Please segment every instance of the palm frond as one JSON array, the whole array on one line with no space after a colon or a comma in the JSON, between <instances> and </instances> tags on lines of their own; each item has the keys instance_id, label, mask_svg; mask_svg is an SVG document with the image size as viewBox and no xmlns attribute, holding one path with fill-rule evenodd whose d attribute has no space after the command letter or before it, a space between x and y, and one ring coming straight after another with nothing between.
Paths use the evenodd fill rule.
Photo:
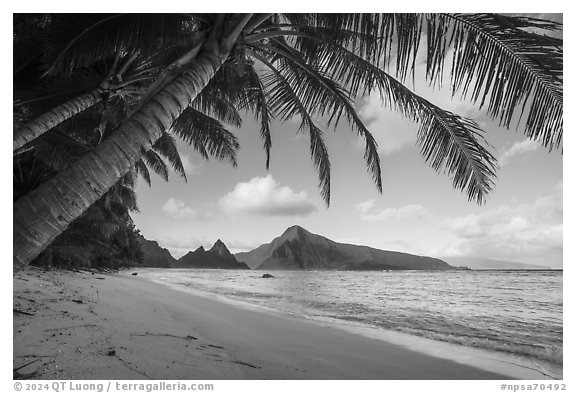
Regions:
<instances>
[{"instance_id":1,"label":"palm frond","mask_svg":"<svg viewBox=\"0 0 576 393\"><path fill-rule=\"evenodd\" d=\"M103 79L102 73L95 69L84 69L68 77L58 76L52 76L43 78L32 85L25 88L19 89L14 93L14 106L25 106L31 112L31 116L37 116L73 98L90 91L96 89Z\"/></svg>"},{"instance_id":2,"label":"palm frond","mask_svg":"<svg viewBox=\"0 0 576 393\"><path fill-rule=\"evenodd\" d=\"M399 58L397 67L399 74L406 75L413 67L418 47L418 43L421 32L421 25L414 14L407 15L385 14L381 15L357 14L338 16L328 15L314 15L321 21L307 24L308 17L303 20L296 19L300 24L289 24L276 31L275 37L289 38L294 33L296 38L287 43L298 52L309 66L325 69L325 74L345 87L353 97L363 96L372 90L377 82L370 71L372 67L380 68L387 65L395 56ZM349 68L347 62L350 55L356 60L355 67ZM397 32L406 30L406 35Z\"/></svg>"},{"instance_id":3,"label":"palm frond","mask_svg":"<svg viewBox=\"0 0 576 393\"><path fill-rule=\"evenodd\" d=\"M323 139L323 133L314 122L310 114L317 109L318 102L314 101L310 95L302 94L302 85L297 82L297 75L289 75L289 80L284 74L265 58L256 52L251 54L268 67L271 72L262 76L263 85L268 93L270 107L281 117L285 120L291 119L297 116L301 118L300 130L307 129L310 137L310 150L312 159L318 174L320 193L326 205L329 206L330 202L330 164L329 155ZM308 108L307 105L311 105L314 108ZM301 100L301 94L305 101Z\"/></svg>"},{"instance_id":4,"label":"palm frond","mask_svg":"<svg viewBox=\"0 0 576 393\"><path fill-rule=\"evenodd\" d=\"M329 154L323 138L323 134L322 130L318 128L310 118L306 120L309 131L310 139L310 152L316 169L318 173L320 193L327 207L329 207L331 195L330 186L331 176Z\"/></svg>"},{"instance_id":5,"label":"palm frond","mask_svg":"<svg viewBox=\"0 0 576 393\"><path fill-rule=\"evenodd\" d=\"M318 46L329 45L347 49L374 65L386 67L394 58L396 76L401 82L413 73L421 39L426 30L427 43L427 75L431 82L441 84L441 77L449 51L453 50L451 85L454 93L461 91L463 96L482 106L487 105L489 114L507 128L516 117L519 125L523 120L526 135L533 139L539 139L549 148L560 147L562 143L562 41L536 31L560 29L561 24L532 18L503 16L495 14L355 14L349 15L327 14L297 15L287 14L285 18L291 22L275 28L271 22L262 26L261 37L294 36L294 45L303 55L309 63L327 64L322 52L318 52ZM344 84L354 96L359 88L366 88L353 79Z\"/></svg>"},{"instance_id":6,"label":"palm frond","mask_svg":"<svg viewBox=\"0 0 576 393\"><path fill-rule=\"evenodd\" d=\"M27 89L19 89L15 97L15 108L30 120L18 126L14 133L14 146L17 150L23 143L27 143L53 128L64 121L72 118L102 103L103 116L113 120L114 130L123 121L129 109L133 108L141 98L146 88L158 76L160 69L157 65L170 58L177 52L182 52L181 48L163 48L147 58L136 53L127 52L122 55L118 54L112 59L105 59L94 64L89 68L78 70L72 75L60 75L44 77Z\"/></svg>"},{"instance_id":7,"label":"palm frond","mask_svg":"<svg viewBox=\"0 0 576 393\"><path fill-rule=\"evenodd\" d=\"M451 83L453 94L459 91L481 107L487 105L488 113L502 125L508 128L516 115L519 121L525 120L524 133L533 140L540 140L545 147L555 148L562 146L563 128L563 67L562 40L538 33L538 29L552 30L561 28L561 24L532 18L511 17L493 14L433 14L428 16L428 50L427 73L432 80L442 73L443 64L451 44L453 51L452 60ZM523 116L527 107L527 117Z\"/></svg>"},{"instance_id":8,"label":"palm frond","mask_svg":"<svg viewBox=\"0 0 576 393\"><path fill-rule=\"evenodd\" d=\"M326 42L319 41L314 55L318 62L324 65L323 73L337 80L343 80L353 96L375 90L379 92L382 100L387 106L400 112L403 116L420 124L418 142L423 154L437 172L446 167L448 175L452 176L455 187L462 190L467 190L468 197L482 203L491 189L497 166L495 157L487 150L482 133L474 122L443 110L415 94L401 83L379 67L366 61L349 49ZM430 144L424 142L434 140L444 143L434 152L435 158L430 158ZM450 153L451 155L441 159L441 153Z\"/></svg>"},{"instance_id":9,"label":"palm frond","mask_svg":"<svg viewBox=\"0 0 576 393\"><path fill-rule=\"evenodd\" d=\"M125 174L117 183L119 185L124 186L122 187L134 188L134 187L136 183L136 177L137 175L134 171L130 171Z\"/></svg>"},{"instance_id":10,"label":"palm frond","mask_svg":"<svg viewBox=\"0 0 576 393\"><path fill-rule=\"evenodd\" d=\"M385 98L385 103L399 111L405 116L420 124L418 132L418 143L427 162L438 172L444 167L453 179L453 186L457 189L466 190L469 200L475 200L480 204L484 202L493 185L493 180L496 176L497 160L485 146L487 144L482 131L474 121L459 116L444 110L415 94L402 84L393 78L382 72L382 93Z\"/></svg>"},{"instance_id":11,"label":"palm frond","mask_svg":"<svg viewBox=\"0 0 576 393\"><path fill-rule=\"evenodd\" d=\"M45 14L35 14L29 13L23 14L13 13L13 73L15 80L19 80L30 76L30 68L34 69L41 62L43 50L43 46L40 38L42 37L51 20L49 15ZM32 83L37 80L33 80Z\"/></svg>"},{"instance_id":12,"label":"palm frond","mask_svg":"<svg viewBox=\"0 0 576 393\"><path fill-rule=\"evenodd\" d=\"M42 156L47 157L47 161L55 163L62 160L68 163L73 161L95 147L115 130L117 126L125 117L126 109L119 98L115 97L109 100L106 104L100 103L95 105L55 126L28 144Z\"/></svg>"},{"instance_id":13,"label":"palm frond","mask_svg":"<svg viewBox=\"0 0 576 393\"><path fill-rule=\"evenodd\" d=\"M151 185L151 181L150 174L145 164L142 160L140 160L135 163L135 168L137 172L145 181L150 187Z\"/></svg>"},{"instance_id":14,"label":"palm frond","mask_svg":"<svg viewBox=\"0 0 576 393\"><path fill-rule=\"evenodd\" d=\"M281 56L279 71L289 80L299 85L295 90L300 92L300 97L306 97L302 100L310 111L322 116L328 116L328 126L332 125L336 128L342 115L346 116L348 122L365 141L365 152L364 156L368 169L379 192L382 192L381 170L377 144L373 136L364 124L356 112L356 108L352 104L350 95L322 69L308 64L298 53L280 39L273 39L269 45L259 45ZM275 42L278 46L273 45Z\"/></svg>"},{"instance_id":15,"label":"palm frond","mask_svg":"<svg viewBox=\"0 0 576 393\"><path fill-rule=\"evenodd\" d=\"M466 192L469 200L476 200L478 204L484 203L487 195L492 189L497 168L496 159L478 140L484 141L482 134L483 132L473 120L462 118L454 114L441 109L425 100L419 100L420 127L418 131L418 144L427 162L438 172L444 167L453 179L453 187Z\"/></svg>"},{"instance_id":16,"label":"palm frond","mask_svg":"<svg viewBox=\"0 0 576 393\"><path fill-rule=\"evenodd\" d=\"M135 192L132 187L123 186L114 192L119 196L115 202L118 214L121 215L126 212L138 212L139 210L137 202L137 197Z\"/></svg>"},{"instance_id":17,"label":"palm frond","mask_svg":"<svg viewBox=\"0 0 576 393\"><path fill-rule=\"evenodd\" d=\"M142 159L148 167L149 167L163 179L167 182L169 176L168 169L165 163L159 155L153 150L143 151Z\"/></svg>"},{"instance_id":18,"label":"palm frond","mask_svg":"<svg viewBox=\"0 0 576 393\"><path fill-rule=\"evenodd\" d=\"M90 66L99 60L111 57L119 51L127 51L128 48L137 50L144 55L152 53L159 48L170 44L188 42L195 33L197 26L191 17L179 14L51 14L53 29L47 29L43 37L50 73L69 73L78 68Z\"/></svg>"},{"instance_id":19,"label":"palm frond","mask_svg":"<svg viewBox=\"0 0 576 393\"><path fill-rule=\"evenodd\" d=\"M219 86L217 86L220 78L218 73L192 103L191 107L217 120L238 128L242 126L242 119L237 109L226 92Z\"/></svg>"},{"instance_id":20,"label":"palm frond","mask_svg":"<svg viewBox=\"0 0 576 393\"><path fill-rule=\"evenodd\" d=\"M422 27L423 23L419 14L402 13L388 14L354 13L356 14L308 14L304 16L297 14L287 14L286 17L291 23L283 28L296 36L294 47L301 51L306 59L313 62L316 57L315 47L320 41L324 44L346 48L372 64L386 66L394 59L398 76L403 80L409 75L413 75L417 53L422 33Z\"/></svg>"},{"instance_id":21,"label":"palm frond","mask_svg":"<svg viewBox=\"0 0 576 393\"><path fill-rule=\"evenodd\" d=\"M268 171L270 164L270 153L272 145L272 141L270 125L271 121L274 117L273 111L269 108L267 96L261 81L254 67L254 65L251 61L246 67L245 81L248 86L247 92L247 107L253 111L260 124L260 135L263 142L263 146L266 154L266 161L265 166Z\"/></svg>"},{"instance_id":22,"label":"palm frond","mask_svg":"<svg viewBox=\"0 0 576 393\"><path fill-rule=\"evenodd\" d=\"M186 182L187 180L185 170L179 153L176 146L174 138L165 131L163 134L153 146L153 149L168 160L175 172L179 174Z\"/></svg>"},{"instance_id":23,"label":"palm frond","mask_svg":"<svg viewBox=\"0 0 576 393\"><path fill-rule=\"evenodd\" d=\"M105 123L108 118L107 114L102 105L96 105L66 120L55 127L49 130L47 134L58 133L62 135L67 136L78 143L82 145L89 150L101 142L104 136Z\"/></svg>"},{"instance_id":24,"label":"palm frond","mask_svg":"<svg viewBox=\"0 0 576 393\"><path fill-rule=\"evenodd\" d=\"M253 112L256 118L260 123L260 132L266 154L266 168L269 169L271 144L270 121L274 116L267 104L265 94L252 60L246 56L245 47L240 45L223 65L200 96L195 101L193 107L210 116L238 127L241 125L238 110L245 110ZM219 107L225 108L224 103L234 111L228 111L238 116L238 121L231 123L231 119L213 111ZM206 101L212 108L206 106L200 107L195 102L204 99L204 95L213 98L226 98L222 103Z\"/></svg>"},{"instance_id":25,"label":"palm frond","mask_svg":"<svg viewBox=\"0 0 576 393\"><path fill-rule=\"evenodd\" d=\"M68 167L77 157L81 156L87 152L90 148L82 141L65 134L58 130L54 130L44 135L36 140L29 146L28 150L15 156L15 160L22 154L30 154L34 156L34 160L40 164L51 170L58 171Z\"/></svg>"},{"instance_id":26,"label":"palm frond","mask_svg":"<svg viewBox=\"0 0 576 393\"><path fill-rule=\"evenodd\" d=\"M190 107L185 110L175 121L172 126L172 132L179 137L192 146L207 160L210 155L217 159L228 161L236 168L237 165L236 153L239 148L239 144L235 135L230 132L217 120L209 116Z\"/></svg>"}]
</instances>

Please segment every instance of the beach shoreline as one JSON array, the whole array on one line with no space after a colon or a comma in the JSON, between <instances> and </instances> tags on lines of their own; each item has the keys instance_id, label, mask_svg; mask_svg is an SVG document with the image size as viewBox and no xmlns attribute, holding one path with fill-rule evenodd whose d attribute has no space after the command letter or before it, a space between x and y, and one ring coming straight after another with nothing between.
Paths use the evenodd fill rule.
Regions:
<instances>
[{"instance_id":1,"label":"beach shoreline","mask_svg":"<svg viewBox=\"0 0 576 393\"><path fill-rule=\"evenodd\" d=\"M535 380L550 379L544 372L518 364L513 364L497 356L488 356L478 351L469 351L442 343L430 343L417 337L413 341L401 340L403 336L347 325L338 326L245 304L195 289L179 290L147 278L145 272L134 277L127 271L115 274L57 271L44 272L36 268L16 273L13 279L13 299L15 311L13 317L13 366L22 378L43 379L153 379L255 380L268 379L325 380L329 379L394 380L441 380L518 379Z\"/></svg>"}]
</instances>

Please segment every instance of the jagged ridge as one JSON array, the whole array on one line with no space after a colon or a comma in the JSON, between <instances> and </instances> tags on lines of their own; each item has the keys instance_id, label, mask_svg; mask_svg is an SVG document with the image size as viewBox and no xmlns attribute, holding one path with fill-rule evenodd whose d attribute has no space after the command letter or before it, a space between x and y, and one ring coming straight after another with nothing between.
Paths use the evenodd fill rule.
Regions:
<instances>
[{"instance_id":1,"label":"jagged ridge","mask_svg":"<svg viewBox=\"0 0 576 393\"><path fill-rule=\"evenodd\" d=\"M173 266L177 268L203 268L226 269L250 269L245 263L239 262L237 260L230 252L222 241L218 239L211 249L207 251L201 246L197 249L188 253L179 259Z\"/></svg>"}]
</instances>

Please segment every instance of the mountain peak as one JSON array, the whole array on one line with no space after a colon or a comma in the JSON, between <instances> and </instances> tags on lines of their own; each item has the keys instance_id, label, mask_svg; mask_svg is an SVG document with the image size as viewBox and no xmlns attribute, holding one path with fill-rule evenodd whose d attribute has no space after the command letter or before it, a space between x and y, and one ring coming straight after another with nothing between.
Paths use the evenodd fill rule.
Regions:
<instances>
[{"instance_id":1,"label":"mountain peak","mask_svg":"<svg viewBox=\"0 0 576 393\"><path fill-rule=\"evenodd\" d=\"M230 254L230 253L225 244L219 239L214 243L214 244L210 251L214 252L220 255L225 255Z\"/></svg>"},{"instance_id":2,"label":"mountain peak","mask_svg":"<svg viewBox=\"0 0 576 393\"><path fill-rule=\"evenodd\" d=\"M190 252L180 259L178 267L182 268L225 269L250 269L245 263L239 263L233 255L229 251L223 242L219 238L207 252L201 245L195 252Z\"/></svg>"},{"instance_id":3,"label":"mountain peak","mask_svg":"<svg viewBox=\"0 0 576 393\"><path fill-rule=\"evenodd\" d=\"M311 233L299 226L295 225L286 229L284 233L267 244L261 246L247 253L236 254L237 260L247 263L251 268L297 270L305 269L348 270L386 270L391 269L398 270L449 270L453 268L445 262L439 259L386 250L380 250L365 246L339 243L319 235Z\"/></svg>"},{"instance_id":4,"label":"mountain peak","mask_svg":"<svg viewBox=\"0 0 576 393\"><path fill-rule=\"evenodd\" d=\"M286 229L284 233L279 237L282 239L287 240L291 240L300 238L300 239L310 235L312 234L306 230L298 225L294 225Z\"/></svg>"}]
</instances>

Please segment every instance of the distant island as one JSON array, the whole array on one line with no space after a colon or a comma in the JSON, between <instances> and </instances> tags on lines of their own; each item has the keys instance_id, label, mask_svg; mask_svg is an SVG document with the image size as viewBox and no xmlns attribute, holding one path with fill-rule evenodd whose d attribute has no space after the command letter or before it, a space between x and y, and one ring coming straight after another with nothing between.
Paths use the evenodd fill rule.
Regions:
<instances>
[{"instance_id":1,"label":"distant island","mask_svg":"<svg viewBox=\"0 0 576 393\"><path fill-rule=\"evenodd\" d=\"M217 240L211 249L206 251L202 246L192 252L192 251L177 260L173 257L167 249L161 247L157 242L146 239L140 235L138 239L143 253L143 263L139 266L148 267L172 268L195 269L193 268L209 269L250 269L247 265L236 260L221 240Z\"/></svg>"},{"instance_id":2,"label":"distant island","mask_svg":"<svg viewBox=\"0 0 576 393\"><path fill-rule=\"evenodd\" d=\"M292 226L270 243L262 245L251 251L232 254L221 240L217 240L212 249L206 250L202 246L178 259L173 258L169 251L161 246L155 241L148 240L140 235L139 239L145 260L141 266L152 267L194 269L247 269L270 270L414 270L452 270L456 268L439 259L392 251L381 250L365 246L339 243L312 233L299 226Z\"/></svg>"},{"instance_id":3,"label":"distant island","mask_svg":"<svg viewBox=\"0 0 576 393\"><path fill-rule=\"evenodd\" d=\"M207 251L201 246L194 251L188 253L182 257L176 262L172 264L172 267L179 268L200 268L204 269L209 268L232 269L250 269L244 262L238 262L236 258L230 252L221 240L217 240L211 249Z\"/></svg>"},{"instance_id":4,"label":"distant island","mask_svg":"<svg viewBox=\"0 0 576 393\"><path fill-rule=\"evenodd\" d=\"M244 269L267 270L364 270L368 271L391 270L472 270L508 269L515 270L546 270L551 268L545 266L476 257L446 257L441 259L373 248L367 246L339 243L322 236L314 234L299 226L291 226L279 237L250 251L232 254L220 239L216 241L211 249L206 250L201 246L178 259L174 258L167 249L163 248L155 241L146 239L140 234L138 239L143 253L143 262L140 266L149 267L193 269Z\"/></svg>"},{"instance_id":5,"label":"distant island","mask_svg":"<svg viewBox=\"0 0 576 393\"><path fill-rule=\"evenodd\" d=\"M530 264L501 260L476 257L445 257L442 259L454 266L465 266L475 270L504 270L508 269L511 270L550 270L550 267L539 265Z\"/></svg>"},{"instance_id":6,"label":"distant island","mask_svg":"<svg viewBox=\"0 0 576 393\"><path fill-rule=\"evenodd\" d=\"M251 269L268 270L409 270L451 270L455 268L440 259L399 252L381 250L369 247L335 242L322 236L312 233L299 226L292 226L270 243L264 244L249 252L243 252L235 254L237 260L246 263Z\"/></svg>"}]
</instances>

